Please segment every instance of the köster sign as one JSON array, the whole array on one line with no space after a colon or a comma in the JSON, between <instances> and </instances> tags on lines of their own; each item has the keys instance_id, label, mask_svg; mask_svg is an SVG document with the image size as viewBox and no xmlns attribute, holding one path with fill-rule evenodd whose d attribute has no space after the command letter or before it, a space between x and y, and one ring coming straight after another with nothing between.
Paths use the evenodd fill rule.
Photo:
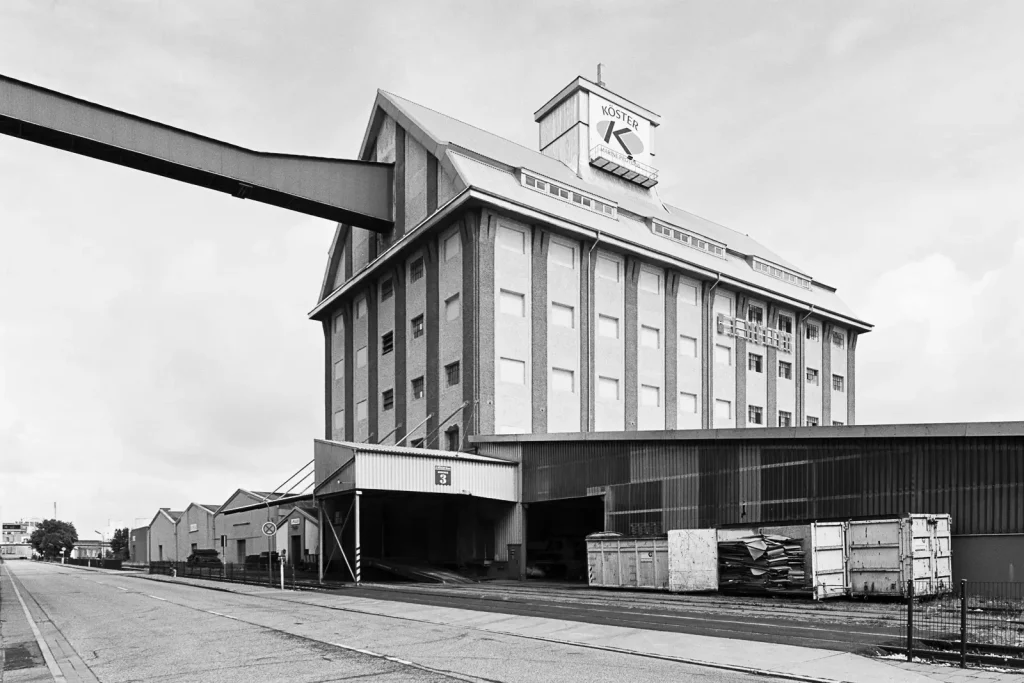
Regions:
<instances>
[{"instance_id":1,"label":"k\u00f6ster sign","mask_svg":"<svg viewBox=\"0 0 1024 683\"><path fill-rule=\"evenodd\" d=\"M627 110L591 93L589 99L590 148L601 145L643 164L649 164L650 132L650 122Z\"/></svg>"}]
</instances>

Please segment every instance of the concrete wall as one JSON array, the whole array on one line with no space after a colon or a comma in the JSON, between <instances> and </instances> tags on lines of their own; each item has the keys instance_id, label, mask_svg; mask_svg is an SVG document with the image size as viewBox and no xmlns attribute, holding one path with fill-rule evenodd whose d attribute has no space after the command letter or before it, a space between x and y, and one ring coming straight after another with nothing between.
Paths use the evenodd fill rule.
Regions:
<instances>
[{"instance_id":1,"label":"concrete wall","mask_svg":"<svg viewBox=\"0 0 1024 683\"><path fill-rule=\"evenodd\" d=\"M186 561L192 551L192 545L199 549L215 549L220 551L218 539L215 534L214 521L214 514L197 505L190 505L179 519L177 525L177 557L182 561ZM195 530L192 530L194 524Z\"/></svg>"},{"instance_id":2,"label":"concrete wall","mask_svg":"<svg viewBox=\"0 0 1024 683\"><path fill-rule=\"evenodd\" d=\"M149 551L150 561L183 561L187 558L179 555L176 537L176 524L162 514L156 517L150 526L149 543Z\"/></svg>"},{"instance_id":3,"label":"concrete wall","mask_svg":"<svg viewBox=\"0 0 1024 683\"><path fill-rule=\"evenodd\" d=\"M489 368L482 368L482 372L491 372L494 376L494 409L496 433L532 433L532 308L532 231L529 226L506 218L499 218L493 251L494 275L494 350L493 365Z\"/></svg>"},{"instance_id":4,"label":"concrete wall","mask_svg":"<svg viewBox=\"0 0 1024 683\"><path fill-rule=\"evenodd\" d=\"M627 354L636 353L637 430L657 430L665 428L665 270L646 264L639 264L637 292L637 328L636 333L637 345L635 349L627 348Z\"/></svg>"},{"instance_id":5,"label":"concrete wall","mask_svg":"<svg viewBox=\"0 0 1024 683\"><path fill-rule=\"evenodd\" d=\"M594 281L594 316L595 416L595 430L600 431L622 431L625 427L625 260L618 254L597 248Z\"/></svg>"}]
</instances>

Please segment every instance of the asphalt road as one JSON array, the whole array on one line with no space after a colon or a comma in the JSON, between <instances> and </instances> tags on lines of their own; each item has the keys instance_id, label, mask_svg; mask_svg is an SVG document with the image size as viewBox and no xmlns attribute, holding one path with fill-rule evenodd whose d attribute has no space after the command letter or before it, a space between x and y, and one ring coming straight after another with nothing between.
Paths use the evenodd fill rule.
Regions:
<instances>
[{"instance_id":1,"label":"asphalt road","mask_svg":"<svg viewBox=\"0 0 1024 683\"><path fill-rule=\"evenodd\" d=\"M489 681L542 683L546 681L702 681L769 681L773 679L625 654L592 650L456 627L432 625L387 617L340 612L312 604L287 604L265 598L152 581L137 576L97 572L31 562L5 563L0 571L10 571L33 617L68 681L289 681ZM22 670L0 679L21 680ZM12 596L2 595L6 609Z\"/></svg>"}]
</instances>

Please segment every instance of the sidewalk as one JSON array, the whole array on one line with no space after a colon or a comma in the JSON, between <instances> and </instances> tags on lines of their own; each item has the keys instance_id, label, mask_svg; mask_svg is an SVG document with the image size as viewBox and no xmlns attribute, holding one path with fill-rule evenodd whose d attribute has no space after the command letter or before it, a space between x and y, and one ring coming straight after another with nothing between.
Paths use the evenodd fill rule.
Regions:
<instances>
[{"instance_id":1,"label":"sidewalk","mask_svg":"<svg viewBox=\"0 0 1024 683\"><path fill-rule=\"evenodd\" d=\"M53 680L34 633L14 590L13 584L4 565L0 564L0 680L4 683L33 683Z\"/></svg>"},{"instance_id":2,"label":"sidewalk","mask_svg":"<svg viewBox=\"0 0 1024 683\"><path fill-rule=\"evenodd\" d=\"M876 659L842 652L724 638L599 625L545 618L519 616L345 596L344 591L331 593L282 591L278 589L197 579L136 574L141 579L187 584L247 595L272 597L276 599L350 612L390 617L571 645L626 653L692 664L805 681L860 683L943 681L947 683L976 683L980 681L1021 681L1020 671L1006 673L977 669L967 669L892 659Z\"/></svg>"}]
</instances>

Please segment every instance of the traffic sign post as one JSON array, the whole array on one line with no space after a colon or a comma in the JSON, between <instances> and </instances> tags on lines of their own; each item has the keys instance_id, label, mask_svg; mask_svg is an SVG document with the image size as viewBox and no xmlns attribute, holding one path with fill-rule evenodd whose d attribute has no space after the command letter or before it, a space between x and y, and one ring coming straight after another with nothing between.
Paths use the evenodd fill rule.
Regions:
<instances>
[{"instance_id":1,"label":"traffic sign post","mask_svg":"<svg viewBox=\"0 0 1024 683\"><path fill-rule=\"evenodd\" d=\"M277 531L277 527L275 523L271 521L268 521L263 524L262 529L262 533L266 536L270 537L274 535Z\"/></svg>"}]
</instances>

